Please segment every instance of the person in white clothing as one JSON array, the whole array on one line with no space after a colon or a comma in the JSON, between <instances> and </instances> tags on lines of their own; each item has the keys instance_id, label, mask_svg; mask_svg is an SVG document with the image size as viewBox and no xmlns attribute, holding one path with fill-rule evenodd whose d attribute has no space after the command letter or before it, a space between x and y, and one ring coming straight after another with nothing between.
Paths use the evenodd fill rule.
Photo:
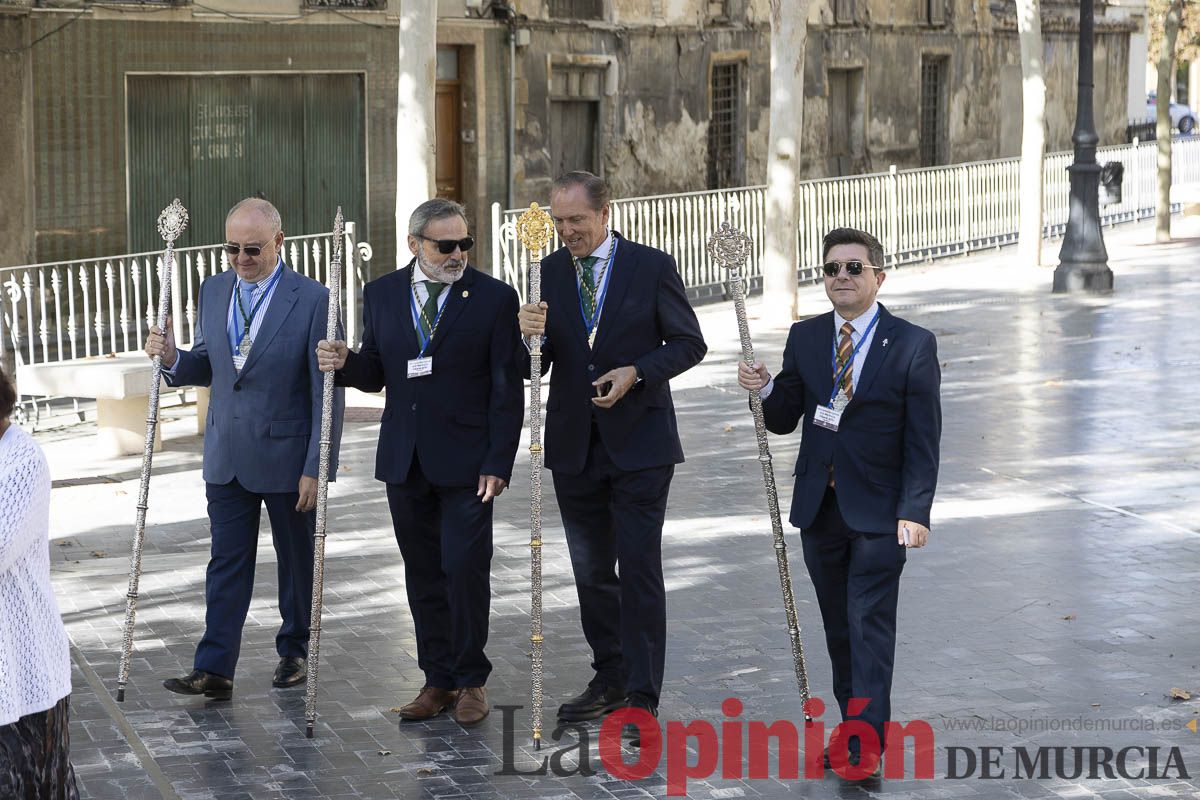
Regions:
<instances>
[{"instance_id":1,"label":"person in white clothing","mask_svg":"<svg viewBox=\"0 0 1200 800\"><path fill-rule=\"evenodd\" d=\"M29 434L9 421L17 399L10 378L0 369L0 798L36 797L40 800L76 800L79 795L69 756L68 708L71 689L69 643L51 587L49 563L49 509L51 478L43 452Z\"/></svg>"}]
</instances>

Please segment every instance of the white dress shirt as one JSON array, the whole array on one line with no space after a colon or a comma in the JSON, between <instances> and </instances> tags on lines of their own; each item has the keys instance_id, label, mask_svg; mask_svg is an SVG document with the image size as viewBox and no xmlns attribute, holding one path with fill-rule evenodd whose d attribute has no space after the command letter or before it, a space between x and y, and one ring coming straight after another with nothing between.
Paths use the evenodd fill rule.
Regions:
<instances>
[{"instance_id":1,"label":"white dress shirt","mask_svg":"<svg viewBox=\"0 0 1200 800\"><path fill-rule=\"evenodd\" d=\"M857 389L864 365L875 335L878 323L868 331L867 330L879 309L877 300L861 315L850 321L853 328L851 339L854 346L859 348L855 355L852 369L852 386ZM834 333L834 348L841 340L841 327L848 321L835 310L833 315ZM760 391L760 399L767 399L774 386L774 377ZM830 372L832 377L835 369L834 351L831 350ZM827 403L828 399L823 397L822 402ZM862 341L865 332L867 341Z\"/></svg>"}]
</instances>

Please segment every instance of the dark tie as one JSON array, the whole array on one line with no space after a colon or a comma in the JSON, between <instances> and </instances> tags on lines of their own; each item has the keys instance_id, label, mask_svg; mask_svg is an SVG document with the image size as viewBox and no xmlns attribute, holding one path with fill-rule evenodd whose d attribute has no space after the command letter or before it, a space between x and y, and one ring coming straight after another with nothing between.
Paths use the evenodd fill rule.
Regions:
<instances>
[{"instance_id":1,"label":"dark tie","mask_svg":"<svg viewBox=\"0 0 1200 800\"><path fill-rule=\"evenodd\" d=\"M585 316L590 320L595 314L597 288L595 284L595 277L592 270L598 258L593 256L577 259L577 270L580 280L580 294Z\"/></svg>"},{"instance_id":2,"label":"dark tie","mask_svg":"<svg viewBox=\"0 0 1200 800\"><path fill-rule=\"evenodd\" d=\"M842 370L850 359L854 349L852 337L854 329L850 322L845 322L840 330L842 336L837 351L837 366L835 372L835 378L838 373L842 373L840 386L848 401L853 398L853 364L846 368L843 374Z\"/></svg>"},{"instance_id":3,"label":"dark tie","mask_svg":"<svg viewBox=\"0 0 1200 800\"><path fill-rule=\"evenodd\" d=\"M425 339L428 340L432 338L434 326L438 316L438 298L447 284L426 279L423 283L428 293L428 297L423 306L420 322L420 326Z\"/></svg>"}]
</instances>

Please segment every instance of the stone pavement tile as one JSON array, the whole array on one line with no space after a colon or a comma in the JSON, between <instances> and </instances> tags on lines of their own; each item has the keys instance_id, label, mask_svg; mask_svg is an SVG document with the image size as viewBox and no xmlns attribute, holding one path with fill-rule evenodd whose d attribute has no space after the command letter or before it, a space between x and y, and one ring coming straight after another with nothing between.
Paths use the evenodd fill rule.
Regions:
<instances>
[{"instance_id":1,"label":"stone pavement tile","mask_svg":"<svg viewBox=\"0 0 1200 800\"><path fill-rule=\"evenodd\" d=\"M1193 776L1200 768L1200 736L1180 727L1200 710L1197 701L1173 703L1164 696L1173 685L1200 691L1200 660L1191 635L1200 619L1194 588L1200 569L1200 474L1194 418L1200 387L1187 337L1148 335L1153 329L1188 331L1200 323L1200 289L1189 278L1200 247L1146 245L1144 228L1109 237L1118 290L1108 298L1060 297L1048 293L1049 272L1015 268L1010 250L890 273L882 302L939 335L945 422L941 478L931 546L909 556L901 593L893 709L898 720L928 720L936 735L935 775L945 776L950 747L1001 746L1010 775L1016 746L1179 746ZM347 423L339 481L332 485L316 740L304 739L304 692L270 689L276 627L274 555L264 521L258 575L232 703L197 701L164 693L161 679L187 672L203 623L203 577L208 545L195 423L180 415L163 425L168 449L156 456L131 685L120 710L180 798L607 798L662 797L667 789L664 763L642 781L617 781L603 769L597 749L598 724L585 725L594 777L502 775L505 716L497 709L481 727L465 731L448 719L403 725L388 711L421 688L403 578L381 485L372 480L377 421ZM703 364L672 383L688 460L676 470L663 545L670 631L661 720L723 722L722 699L741 699L744 720L801 720L751 419L731 376L741 352L728 304L699 310L711 351ZM104 461L87 454L88 427L41 436L56 478L116 477L56 488L52 512L54 579L75 649L111 691L119 655L138 459ZM1195 797L1187 780L913 780L854 787L835 777L780 781L773 755L770 779L706 777L688 782L694 797L928 798ZM528 706L528 458L521 450L509 493L497 500L489 690L493 703ZM548 480L544 501L546 736L556 702L579 691L591 676L560 521ZM73 754L86 798L157 796L136 755L76 669L72 710ZM829 700L829 663L795 531L787 539L812 691ZM517 766L526 771L575 737L534 752L530 746L528 709L512 716ZM797 437L770 439L785 515ZM776 370L786 330L761 325L750 308L758 356ZM1144 722L1178 726L1158 729L1036 730L1033 725ZM1171 400L1141 414L1135 392L1150 386ZM805 311L823 311L820 291L805 292ZM838 720L832 710L819 719L828 731Z\"/></svg>"}]
</instances>

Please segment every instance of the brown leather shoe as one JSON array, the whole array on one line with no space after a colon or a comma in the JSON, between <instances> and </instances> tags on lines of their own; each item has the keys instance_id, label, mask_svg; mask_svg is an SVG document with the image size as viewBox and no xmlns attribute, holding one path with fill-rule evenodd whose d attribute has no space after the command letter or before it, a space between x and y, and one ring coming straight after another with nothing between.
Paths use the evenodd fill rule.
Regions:
<instances>
[{"instance_id":1,"label":"brown leather shoe","mask_svg":"<svg viewBox=\"0 0 1200 800\"><path fill-rule=\"evenodd\" d=\"M429 686L425 686L420 692L416 698L399 710L399 716L406 720L426 720L435 717L453 705L458 696L458 692L454 690L448 690Z\"/></svg>"},{"instance_id":2,"label":"brown leather shoe","mask_svg":"<svg viewBox=\"0 0 1200 800\"><path fill-rule=\"evenodd\" d=\"M459 691L458 700L452 712L452 718L462 726L467 727L479 724L487 717L490 711L485 686L463 688Z\"/></svg>"}]
</instances>

